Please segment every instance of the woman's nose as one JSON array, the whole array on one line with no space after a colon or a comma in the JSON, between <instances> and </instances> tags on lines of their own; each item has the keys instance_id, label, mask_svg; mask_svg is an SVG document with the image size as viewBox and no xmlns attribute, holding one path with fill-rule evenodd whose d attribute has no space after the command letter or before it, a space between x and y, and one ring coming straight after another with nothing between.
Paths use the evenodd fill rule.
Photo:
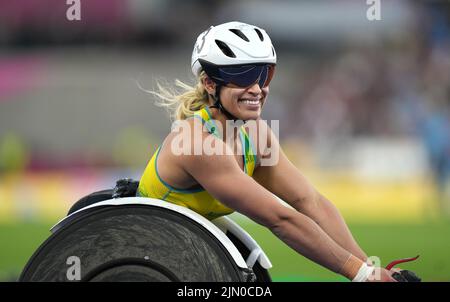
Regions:
<instances>
[{"instance_id":1,"label":"woman's nose","mask_svg":"<svg viewBox=\"0 0 450 302\"><path fill-rule=\"evenodd\" d=\"M253 94L256 95L260 94L262 92L261 87L260 87L258 82L255 82L254 84L250 86L247 90L248 92Z\"/></svg>"}]
</instances>

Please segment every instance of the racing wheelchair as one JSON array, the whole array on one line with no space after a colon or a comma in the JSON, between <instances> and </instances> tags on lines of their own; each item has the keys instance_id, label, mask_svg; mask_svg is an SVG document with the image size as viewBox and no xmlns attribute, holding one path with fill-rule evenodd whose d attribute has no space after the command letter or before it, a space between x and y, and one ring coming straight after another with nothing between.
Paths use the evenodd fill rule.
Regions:
<instances>
[{"instance_id":1,"label":"racing wheelchair","mask_svg":"<svg viewBox=\"0 0 450 302\"><path fill-rule=\"evenodd\" d=\"M272 265L266 254L249 234L226 216L210 221L190 209L166 202L161 200L136 196L137 182L129 179L118 180L115 188L95 192L84 197L75 203L64 218L51 228L51 235L35 252L29 260L22 272L19 281L159 281L167 282L180 281L271 282L268 270ZM78 274L71 274L72 265L78 265ZM71 262L75 258L79 262Z\"/></svg>"}]
</instances>

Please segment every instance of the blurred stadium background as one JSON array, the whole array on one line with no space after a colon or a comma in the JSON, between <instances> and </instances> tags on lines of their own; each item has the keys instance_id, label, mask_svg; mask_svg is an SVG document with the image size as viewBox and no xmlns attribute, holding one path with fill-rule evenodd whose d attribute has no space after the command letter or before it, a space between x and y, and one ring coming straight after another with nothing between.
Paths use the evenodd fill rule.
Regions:
<instances>
[{"instance_id":1,"label":"blurred stadium background","mask_svg":"<svg viewBox=\"0 0 450 302\"><path fill-rule=\"evenodd\" d=\"M421 255L419 261L404 266L415 271L427 281L450 281L450 184L450 3L446 1L381 1L381 21L367 21L367 1L265 1L81 0L81 21L68 21L66 17L67 3L61 0L17 1L0 0L0 281L15 280L33 251L50 235L49 227L63 217L73 203L86 194L114 186L115 180L124 177L139 178L149 158L171 127L167 112L153 104L155 100L137 86L153 89L157 79L172 84L175 78L191 83L190 57L195 37L210 25L235 20L257 24L267 30L276 47L279 61L269 100L264 110L263 118L280 120L280 140L288 156L298 167L342 212L357 239L368 254L380 256L383 265L393 259ZM272 275L275 281L329 281L344 280L296 254L266 230L242 217L233 214L236 220L248 230L267 252L273 263Z\"/></svg>"}]
</instances>

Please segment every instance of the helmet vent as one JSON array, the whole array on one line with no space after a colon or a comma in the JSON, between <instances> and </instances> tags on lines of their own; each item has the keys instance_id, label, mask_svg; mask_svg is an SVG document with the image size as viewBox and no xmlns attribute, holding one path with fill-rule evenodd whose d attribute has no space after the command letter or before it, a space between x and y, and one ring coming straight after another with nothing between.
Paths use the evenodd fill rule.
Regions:
<instances>
[{"instance_id":1,"label":"helmet vent","mask_svg":"<svg viewBox=\"0 0 450 302\"><path fill-rule=\"evenodd\" d=\"M248 42L249 42L249 39L247 37L241 30L237 29L228 29L232 32L244 40Z\"/></svg>"},{"instance_id":2,"label":"helmet vent","mask_svg":"<svg viewBox=\"0 0 450 302\"><path fill-rule=\"evenodd\" d=\"M264 39L263 35L259 29L255 28L254 30L255 30L259 37L261 41L264 41Z\"/></svg>"},{"instance_id":3,"label":"helmet vent","mask_svg":"<svg viewBox=\"0 0 450 302\"><path fill-rule=\"evenodd\" d=\"M225 55L229 57L236 58L236 56L226 43L223 43L225 42L219 40L215 40L215 42L217 45L222 51Z\"/></svg>"}]
</instances>

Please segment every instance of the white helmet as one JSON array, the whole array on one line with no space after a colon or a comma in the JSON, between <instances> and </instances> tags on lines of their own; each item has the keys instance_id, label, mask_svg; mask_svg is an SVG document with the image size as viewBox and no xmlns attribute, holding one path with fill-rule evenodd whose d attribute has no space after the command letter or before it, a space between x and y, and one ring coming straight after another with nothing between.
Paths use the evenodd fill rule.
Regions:
<instances>
[{"instance_id":1,"label":"white helmet","mask_svg":"<svg viewBox=\"0 0 450 302\"><path fill-rule=\"evenodd\" d=\"M218 66L229 65L236 65L258 63L263 63L276 64L276 53L270 38L264 29L251 25L239 22L233 21L216 26L212 26L207 30L201 33L198 37L194 46L191 61L192 73L198 77L202 69L199 59Z\"/></svg>"}]
</instances>

